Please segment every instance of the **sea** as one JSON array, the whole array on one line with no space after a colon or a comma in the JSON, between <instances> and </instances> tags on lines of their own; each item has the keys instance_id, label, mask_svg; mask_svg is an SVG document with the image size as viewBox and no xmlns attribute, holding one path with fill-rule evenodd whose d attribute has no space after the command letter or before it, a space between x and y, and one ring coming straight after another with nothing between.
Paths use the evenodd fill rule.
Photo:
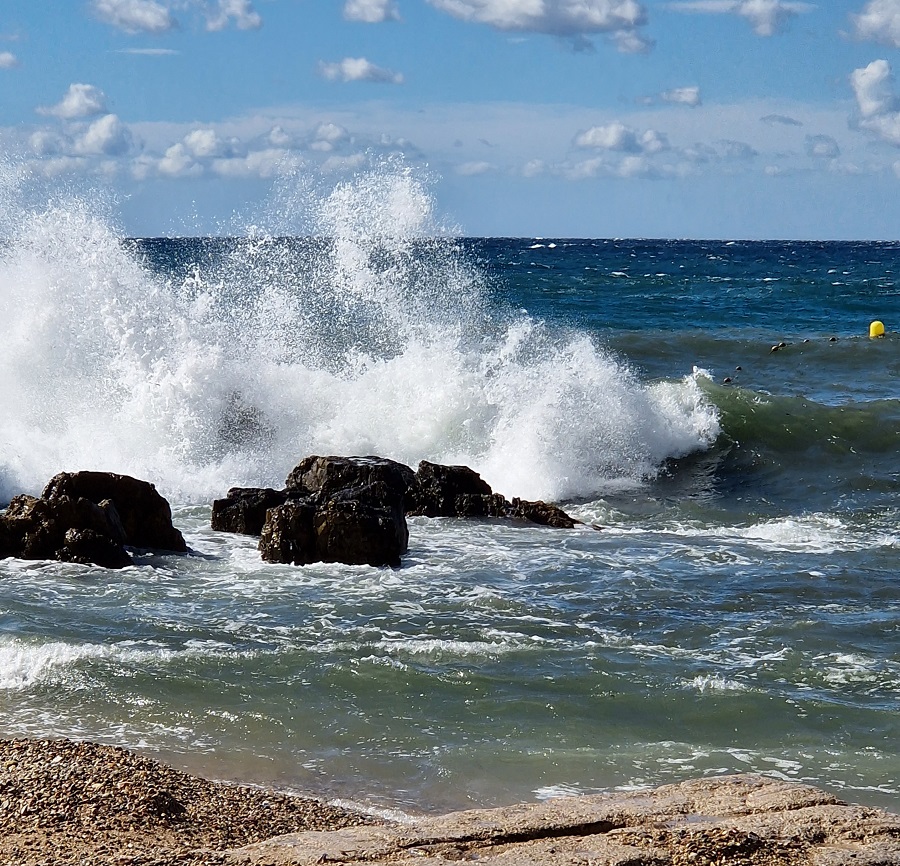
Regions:
<instances>
[{"instance_id":1,"label":"sea","mask_svg":"<svg viewBox=\"0 0 900 866\"><path fill-rule=\"evenodd\" d=\"M213 237L130 238L118 226L115 202L64 192L30 203L14 183L0 184L0 503L23 491L36 495L58 471L109 470L153 481L191 547L187 556L144 551L123 571L44 561L0 560L0 737L68 737L124 746L209 777L279 787L387 813L436 812L670 783L746 771L823 787L845 800L898 809L900 794L900 242L476 238L445 224L429 178L389 165L315 191L279 191L243 225ZM501 494L557 502L584 524L568 531L509 521L409 518L410 548L397 569L325 564L296 567L261 563L255 539L210 530L211 502L233 486L280 486L293 466L310 455L365 455L469 465ZM876 319L887 333L869 338Z\"/></svg>"}]
</instances>

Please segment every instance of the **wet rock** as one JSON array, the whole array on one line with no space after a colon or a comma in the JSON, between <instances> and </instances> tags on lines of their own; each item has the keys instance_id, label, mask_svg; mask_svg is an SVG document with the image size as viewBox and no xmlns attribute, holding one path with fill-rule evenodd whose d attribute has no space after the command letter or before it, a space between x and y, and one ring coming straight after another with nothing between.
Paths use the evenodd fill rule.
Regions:
<instances>
[{"instance_id":1,"label":"wet rock","mask_svg":"<svg viewBox=\"0 0 900 866\"><path fill-rule=\"evenodd\" d=\"M421 461L415 474L415 483L409 505L407 510L409 514L440 517L486 516L477 509L487 507L475 497L489 497L493 495L492 489L477 472L466 466L437 464L426 461ZM467 509L473 509L477 512L473 514Z\"/></svg>"},{"instance_id":2,"label":"wet rock","mask_svg":"<svg viewBox=\"0 0 900 866\"><path fill-rule=\"evenodd\" d=\"M172 525L170 504L157 492L153 484L125 475L103 472L83 471L72 473L60 473L50 480L41 495L44 500L53 500L63 497L85 498L96 504L110 499L118 513L126 538L125 542L128 546L184 552L188 549L181 532Z\"/></svg>"},{"instance_id":3,"label":"wet rock","mask_svg":"<svg viewBox=\"0 0 900 866\"><path fill-rule=\"evenodd\" d=\"M287 500L282 504L268 510L261 534L258 547L262 558L265 562L304 565L318 561L314 523L317 507L315 500L308 498Z\"/></svg>"},{"instance_id":4,"label":"wet rock","mask_svg":"<svg viewBox=\"0 0 900 866\"><path fill-rule=\"evenodd\" d=\"M570 529L582 523L573 518L557 506L540 500L536 501L530 501L514 498L511 504L511 516L527 520L531 522L552 527Z\"/></svg>"},{"instance_id":5,"label":"wet rock","mask_svg":"<svg viewBox=\"0 0 900 866\"><path fill-rule=\"evenodd\" d=\"M290 499L268 511L259 542L260 554L265 561L301 565L317 562L336 562L377 566L397 566L408 545L408 530L403 509L403 497L382 483L377 482L363 486L337 490L330 496L318 494L296 499Z\"/></svg>"},{"instance_id":6,"label":"wet rock","mask_svg":"<svg viewBox=\"0 0 900 866\"><path fill-rule=\"evenodd\" d=\"M24 495L14 497L0 521L0 555L29 559L49 559L118 568L131 564L132 560L121 544L121 529L114 506L110 502L102 507L83 497L59 496L51 500Z\"/></svg>"},{"instance_id":7,"label":"wet rock","mask_svg":"<svg viewBox=\"0 0 900 866\"><path fill-rule=\"evenodd\" d=\"M380 483L395 494L405 498L416 483L416 474L407 465L385 458L372 456L358 457L317 456L313 455L306 458L295 467L286 479L285 486L288 492L302 495L316 494L323 498L355 488L363 488L375 483Z\"/></svg>"},{"instance_id":8,"label":"wet rock","mask_svg":"<svg viewBox=\"0 0 900 866\"><path fill-rule=\"evenodd\" d=\"M61 561L88 565L95 564L105 568L116 569L123 568L133 564L133 560L123 546L108 536L91 529L68 529L64 536L64 546L56 552L55 558Z\"/></svg>"},{"instance_id":9,"label":"wet rock","mask_svg":"<svg viewBox=\"0 0 900 866\"><path fill-rule=\"evenodd\" d=\"M402 496L381 482L375 482L362 488L352 488L329 499L316 511L315 520L316 550L322 561L358 564L399 566L401 555L407 551L409 534L404 512Z\"/></svg>"},{"instance_id":10,"label":"wet rock","mask_svg":"<svg viewBox=\"0 0 900 866\"><path fill-rule=\"evenodd\" d=\"M262 533L267 511L284 503L288 497L287 492L275 490L271 488L231 488L224 499L214 500L212 508L211 526L214 530L258 536Z\"/></svg>"}]
</instances>

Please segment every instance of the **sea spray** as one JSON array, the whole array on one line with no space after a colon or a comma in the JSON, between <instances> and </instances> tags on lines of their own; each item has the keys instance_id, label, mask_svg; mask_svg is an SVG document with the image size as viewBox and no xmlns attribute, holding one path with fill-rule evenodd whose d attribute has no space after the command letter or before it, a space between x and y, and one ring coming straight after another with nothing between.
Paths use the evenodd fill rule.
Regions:
<instances>
[{"instance_id":1,"label":"sea spray","mask_svg":"<svg viewBox=\"0 0 900 866\"><path fill-rule=\"evenodd\" d=\"M498 304L481 273L454 239L442 236L426 186L410 170L383 166L344 182L311 204L309 237L287 239L253 232L231 240L127 243L88 199L58 200L43 208L24 209L0 258L0 296L9 313L0 326L5 351L0 361L0 396L7 410L0 421L0 495L36 490L60 470L105 469L150 478L175 501L205 501L235 484L277 484L306 453L376 453L413 464L422 459L468 463L504 494L555 499L586 495L651 476L667 458L704 448L718 433L716 415L691 378L680 383L648 386L581 332L559 330ZM193 242L196 255L179 267L154 267L150 256Z\"/></svg>"}]
</instances>

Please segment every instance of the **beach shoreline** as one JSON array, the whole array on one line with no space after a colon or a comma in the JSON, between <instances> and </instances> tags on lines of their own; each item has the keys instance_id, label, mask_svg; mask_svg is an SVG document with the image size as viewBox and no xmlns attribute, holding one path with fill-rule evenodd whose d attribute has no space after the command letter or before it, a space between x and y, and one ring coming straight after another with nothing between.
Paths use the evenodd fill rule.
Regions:
<instances>
[{"instance_id":1,"label":"beach shoreline","mask_svg":"<svg viewBox=\"0 0 900 866\"><path fill-rule=\"evenodd\" d=\"M7 866L112 866L116 864L155 866L231 864L291 866L321 863L395 863L410 858L435 864L471 858L513 864L665 864L743 864L747 866L831 866L900 863L900 816L869 807L846 804L819 788L752 775L703 778L641 791L586 796L391 820L331 803L257 787L205 780L122 748L72 740L0 739L0 862Z\"/></svg>"}]
</instances>

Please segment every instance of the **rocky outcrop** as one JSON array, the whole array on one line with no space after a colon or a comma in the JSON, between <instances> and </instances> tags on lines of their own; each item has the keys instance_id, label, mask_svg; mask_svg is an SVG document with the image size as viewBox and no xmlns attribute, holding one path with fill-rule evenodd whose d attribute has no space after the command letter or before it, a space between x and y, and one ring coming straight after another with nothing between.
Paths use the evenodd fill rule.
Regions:
<instances>
[{"instance_id":1,"label":"rocky outcrop","mask_svg":"<svg viewBox=\"0 0 900 866\"><path fill-rule=\"evenodd\" d=\"M283 502L267 510L258 548L264 561L302 565L320 561L375 565L399 566L401 555L407 551L409 533L405 518L405 494L414 476L409 468L392 461L369 457L327 457L311 456L300 463L288 477ZM245 490L244 499L253 498Z\"/></svg>"},{"instance_id":2,"label":"rocky outcrop","mask_svg":"<svg viewBox=\"0 0 900 866\"><path fill-rule=\"evenodd\" d=\"M280 491L269 488L231 488L224 499L214 500L212 507L211 525L213 530L258 536L262 533L267 511L284 503L288 497L286 491Z\"/></svg>"},{"instance_id":3,"label":"rocky outcrop","mask_svg":"<svg viewBox=\"0 0 900 866\"><path fill-rule=\"evenodd\" d=\"M488 810L473 810L382 825L290 834L232 851L227 862L249 866L311 866L326 863L348 866L398 866L415 863L443 866L473 861L492 866L716 866L887 866L900 863L900 816L872 808L845 805L827 793L809 786L751 775L699 779L649 790L561 799Z\"/></svg>"},{"instance_id":4,"label":"rocky outcrop","mask_svg":"<svg viewBox=\"0 0 900 866\"><path fill-rule=\"evenodd\" d=\"M113 502L125 533L125 544L133 547L185 552L187 546L181 533L173 525L169 503L157 491L153 484L130 476L104 472L83 471L72 473L60 473L50 480L42 494L42 499L53 500L62 497L85 498L96 504L108 499Z\"/></svg>"},{"instance_id":5,"label":"rocky outcrop","mask_svg":"<svg viewBox=\"0 0 900 866\"><path fill-rule=\"evenodd\" d=\"M232 488L212 505L212 529L260 536L259 548L264 561L302 565L320 561L378 565L397 565L409 542L405 516L490 518L511 518L554 527L572 528L579 523L558 507L541 501L509 500L497 493L470 467L450 466L421 461L416 472L402 463L379 457L312 456L303 459L288 475L283 491L270 488Z\"/></svg>"},{"instance_id":6,"label":"rocky outcrop","mask_svg":"<svg viewBox=\"0 0 900 866\"><path fill-rule=\"evenodd\" d=\"M170 505L150 483L127 476L98 472L60 473L48 483L40 498L24 495L14 497L0 519L0 558L45 559L118 568L133 564L126 547L150 548L182 552L188 549L181 534L172 524Z\"/></svg>"},{"instance_id":7,"label":"rocky outcrop","mask_svg":"<svg viewBox=\"0 0 900 866\"><path fill-rule=\"evenodd\" d=\"M95 564L110 568L121 568L133 563L123 545L124 538L120 520L113 503L107 500L100 506L83 497L58 496L51 500L21 495L13 498L0 521L0 557L16 557L24 559L48 559L86 564Z\"/></svg>"}]
</instances>

